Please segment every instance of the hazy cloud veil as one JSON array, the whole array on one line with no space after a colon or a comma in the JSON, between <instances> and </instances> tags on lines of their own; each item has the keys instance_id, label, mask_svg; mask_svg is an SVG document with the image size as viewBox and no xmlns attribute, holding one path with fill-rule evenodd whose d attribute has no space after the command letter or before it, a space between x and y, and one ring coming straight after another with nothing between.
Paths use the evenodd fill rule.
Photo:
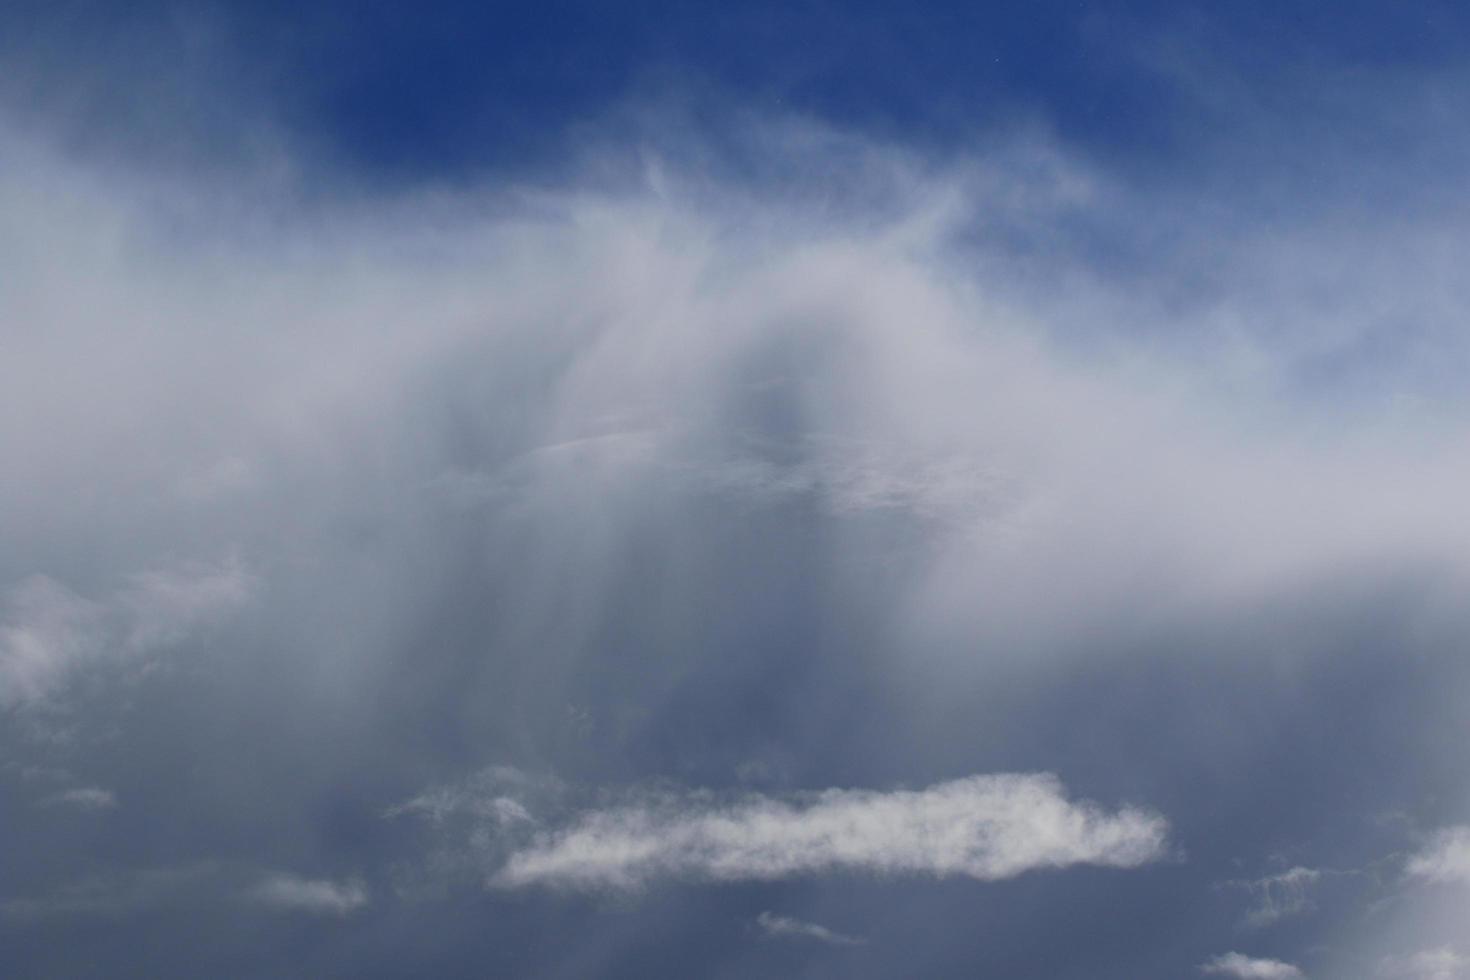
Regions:
<instances>
[{"instance_id":1,"label":"hazy cloud veil","mask_svg":"<svg viewBox=\"0 0 1470 980\"><path fill-rule=\"evenodd\" d=\"M6 91L0 158L0 973L67 977L105 960L121 975L926 976L1464 976L1470 808L1459 743L1470 544L1464 262L1470 226L1458 197L1464 142L1438 115L1470 94L1458 76L1405 71L1338 83L1329 66L1282 79L1273 97L1180 67L1175 43L1126 55L1242 136L1201 147L1170 177L1111 165L1028 117L942 147L769 104L720 101L713 126L676 101L634 97L577 128L555 168L379 188L243 96L220 89L256 149L229 163L175 167L113 144L78 141L66 110ZM1408 133L1397 161L1377 137Z\"/></svg>"}]
</instances>

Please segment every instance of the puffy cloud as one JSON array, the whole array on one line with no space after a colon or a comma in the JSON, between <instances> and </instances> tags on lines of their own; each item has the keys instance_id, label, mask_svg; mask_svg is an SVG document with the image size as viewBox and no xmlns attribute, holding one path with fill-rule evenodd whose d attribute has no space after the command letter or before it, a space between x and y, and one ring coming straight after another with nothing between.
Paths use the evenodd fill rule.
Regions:
<instances>
[{"instance_id":1,"label":"puffy cloud","mask_svg":"<svg viewBox=\"0 0 1470 980\"><path fill-rule=\"evenodd\" d=\"M1470 882L1470 826L1453 826L1437 831L1421 850L1411 856L1406 863L1406 871L1411 876L1435 882Z\"/></svg>"},{"instance_id":2,"label":"puffy cloud","mask_svg":"<svg viewBox=\"0 0 1470 980\"><path fill-rule=\"evenodd\" d=\"M1084 864L1131 868L1159 859L1165 852L1167 824L1158 814L1128 806L1110 813L1092 804L1068 801L1059 780L1051 775L973 776L914 791L829 790L803 798L783 799L752 795L726 804L698 793L656 795L620 806L583 813L564 827L537 832L529 844L512 852L490 881L499 889L538 885L575 889L634 889L661 879L723 881L764 880L836 872L962 876L996 881L1034 870Z\"/></svg>"},{"instance_id":3,"label":"puffy cloud","mask_svg":"<svg viewBox=\"0 0 1470 980\"><path fill-rule=\"evenodd\" d=\"M1237 952L1231 952L1202 964L1200 968L1203 972L1237 978L1241 980L1291 980L1305 976L1297 966L1279 960L1249 957Z\"/></svg>"},{"instance_id":4,"label":"puffy cloud","mask_svg":"<svg viewBox=\"0 0 1470 980\"><path fill-rule=\"evenodd\" d=\"M765 937L776 939L809 939L840 946L863 945L866 940L836 932L820 925L785 916L778 915L770 911L762 911L756 919L756 923Z\"/></svg>"}]
</instances>

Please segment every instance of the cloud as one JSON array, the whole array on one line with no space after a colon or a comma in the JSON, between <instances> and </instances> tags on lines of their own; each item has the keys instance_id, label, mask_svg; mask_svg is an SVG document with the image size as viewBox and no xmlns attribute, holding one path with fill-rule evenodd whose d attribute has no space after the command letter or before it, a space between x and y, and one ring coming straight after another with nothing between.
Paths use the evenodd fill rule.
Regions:
<instances>
[{"instance_id":1,"label":"cloud","mask_svg":"<svg viewBox=\"0 0 1470 980\"><path fill-rule=\"evenodd\" d=\"M1455 980L1470 973L1470 960L1447 946L1421 951L1410 955L1386 957L1380 964L1379 973L1383 977L1412 978L1416 980Z\"/></svg>"},{"instance_id":2,"label":"cloud","mask_svg":"<svg viewBox=\"0 0 1470 980\"><path fill-rule=\"evenodd\" d=\"M1410 816L1394 812L1391 816L1395 832L1410 835L1411 847L1392 850L1379 861L1383 874L1370 866L1367 877L1380 883L1367 908L1372 914L1339 922L1340 934L1329 947L1331 957L1320 972L1345 975L1361 973L1363 962L1377 964L1376 976L1441 980L1470 976L1470 961L1458 945L1465 935L1465 906L1463 886L1470 884L1470 825L1449 825L1427 834L1416 833Z\"/></svg>"},{"instance_id":3,"label":"cloud","mask_svg":"<svg viewBox=\"0 0 1470 980\"><path fill-rule=\"evenodd\" d=\"M756 919L756 923L766 938L777 939L809 939L840 946L864 945L867 941L861 938L838 933L823 926L776 914L770 911L762 911Z\"/></svg>"},{"instance_id":4,"label":"cloud","mask_svg":"<svg viewBox=\"0 0 1470 980\"><path fill-rule=\"evenodd\" d=\"M287 913L344 916L360 909L371 901L366 885L357 879L338 881L308 878L287 871L265 870L210 860L175 867L131 869L92 876L54 888L36 897L11 899L0 905L0 913L17 920L71 916L124 916L153 909L205 905L245 905Z\"/></svg>"},{"instance_id":5,"label":"cloud","mask_svg":"<svg viewBox=\"0 0 1470 980\"><path fill-rule=\"evenodd\" d=\"M249 900L281 911L314 914L346 915L363 907L369 902L369 894L365 884L357 880L338 882L321 879L310 879L283 872L270 873L245 893Z\"/></svg>"},{"instance_id":6,"label":"cloud","mask_svg":"<svg viewBox=\"0 0 1470 980\"><path fill-rule=\"evenodd\" d=\"M1091 804L1069 802L1058 779L1049 775L991 775L955 780L918 791L829 790L794 800L751 795L726 804L697 793L652 796L635 802L582 814L560 829L537 831L531 843L511 853L489 883L504 889L537 885L580 890L635 889L664 879L726 882L775 879L840 872L971 877L983 881L1003 880L1033 870L1088 864L1132 869L1164 855L1168 823L1155 813L1127 806L1111 814Z\"/></svg>"},{"instance_id":7,"label":"cloud","mask_svg":"<svg viewBox=\"0 0 1470 980\"><path fill-rule=\"evenodd\" d=\"M1470 882L1470 826L1452 826L1438 831L1422 849L1407 860L1405 870L1410 876L1440 883Z\"/></svg>"},{"instance_id":8,"label":"cloud","mask_svg":"<svg viewBox=\"0 0 1470 980\"><path fill-rule=\"evenodd\" d=\"M1265 926L1290 916L1305 913L1316 908L1310 893L1323 876L1322 870L1296 866L1284 872L1256 879L1231 881L1225 884L1246 889L1259 897L1257 904L1246 913L1246 923L1253 926Z\"/></svg>"},{"instance_id":9,"label":"cloud","mask_svg":"<svg viewBox=\"0 0 1470 980\"><path fill-rule=\"evenodd\" d=\"M238 609L248 601L252 593L253 579L236 558L216 565L200 563L142 572L131 576L128 584L113 600L127 615L126 643L135 650L149 650L177 643L195 629Z\"/></svg>"},{"instance_id":10,"label":"cloud","mask_svg":"<svg viewBox=\"0 0 1470 980\"><path fill-rule=\"evenodd\" d=\"M34 574L9 590L0 615L0 708L44 702L90 665L134 661L182 641L190 632L218 620L242 606L251 595L251 578L236 560L217 565L199 564L145 571L129 576L125 585L99 601L82 597L49 576Z\"/></svg>"},{"instance_id":11,"label":"cloud","mask_svg":"<svg viewBox=\"0 0 1470 980\"><path fill-rule=\"evenodd\" d=\"M698 784L777 741L793 782L889 785L906 750L925 773L1088 766L1095 794L1146 784L1191 807L1202 766L1234 812L1275 781L1227 778L1240 760L1308 766L1314 761L1273 722L1342 705L1294 660L1315 638L1273 633L1256 608L1333 608L1342 581L1395 585L1405 570L1466 571L1463 337L1463 208L1418 220L1391 206L1346 228L1293 214L1251 218L1227 196L1195 209L1117 184L1036 140L931 168L892 148L793 120L753 135L752 155L782 172L822 174L817 194L711 184L689 160L660 160L657 176L391 202L269 196L260 206L184 178L158 186L13 140L0 168L0 253L16 285L0 292L0 440L9 450L0 491L0 706L40 705L100 664L132 664L189 639L255 594L245 568L285 579L256 609L260 641L127 722L109 756L144 770L119 783L142 826L195 800L200 830L275 848L356 846L310 822L368 794L355 781L401 788L479 757L537 759L597 782L677 773ZM434 824L475 823L491 884L589 889L852 873L1005 877L1042 867L1142 864L1163 852L1163 818L1074 804L1042 777L979 777L917 791L726 797L695 792L626 794L562 811L507 781L466 794L431 790L388 812ZM1184 667L1132 676L1147 708L1202 670L1147 772L1128 728L1091 703L1067 717L1025 718L1057 740L973 738L984 723L928 709L984 691L1025 711L1075 680L1057 658L1086 656L1089 679L1162 646ZM359 897L351 881L240 876L228 894L333 914ZM1218 700L1194 638L1220 636L1223 621L1264 642L1226 643L1240 702ZM1263 884L1262 916L1292 914L1309 900L1306 878ZM865 766L881 735L839 727L872 706L895 724L894 754ZM151 753L182 744L191 757L160 785ZM234 553L240 562L194 567L176 555ZM1064 755L1090 724L1085 764ZM564 705L587 705L569 737ZM317 764L301 745L331 747Z\"/></svg>"},{"instance_id":12,"label":"cloud","mask_svg":"<svg viewBox=\"0 0 1470 980\"><path fill-rule=\"evenodd\" d=\"M115 794L108 790L95 787L78 787L60 792L43 800L41 805L63 805L75 807L84 810L102 810L115 808L117 804Z\"/></svg>"},{"instance_id":13,"label":"cloud","mask_svg":"<svg viewBox=\"0 0 1470 980\"><path fill-rule=\"evenodd\" d=\"M383 815L388 819L414 814L439 825L454 816L463 814L505 825L536 822L525 806L518 798L531 793L541 794L554 793L560 788L559 782L549 777L536 777L509 766L492 766L458 783L434 787L404 802L388 808Z\"/></svg>"},{"instance_id":14,"label":"cloud","mask_svg":"<svg viewBox=\"0 0 1470 980\"><path fill-rule=\"evenodd\" d=\"M792 509L807 502L843 536L884 521L900 526L914 566L890 599L897 629L921 639L949 630L972 651L1028 651L1086 644L1099 623L1271 598L1358 567L1395 568L1397 558L1470 564L1453 515L1468 480L1456 452L1464 406L1432 400L1422 412L1335 413L1326 438L1296 384L1302 363L1355 352L1350 310L1421 309L1436 292L1404 285L1397 268L1336 268L1340 253L1382 254L1371 228L1345 243L1336 229L1303 225L1288 244L1275 220L1259 228L1180 227L1189 243L1210 249L1207 294L1174 297L1172 257L1145 283L1099 277L1088 246L1048 238L1046 263L1015 251L1015 232L1084 223L1121 247L1153 241L1159 207L1030 134L937 168L895 148L798 118L755 125L740 138L793 174L828 173L811 205L736 183L715 185L679 152L591 191L576 180L536 191L469 190L451 206L413 199L375 208L328 199L306 214L279 200L269 218L217 188L175 187L185 229L159 219L158 190L120 172L87 170L29 137L0 173L0 200L13 203L0 254L39 268L0 300L0 320L39 325L10 339L0 371L0 438L19 447L20 471L0 492L7 539L28 542L16 579L53 566L65 549L29 528L74 528L99 519L98 540L128 542L106 558L126 570L154 567L184 535L244 546L253 567L316 569L322 589L349 586L339 528L442 516L446 500L474 508L486 528L600 526L603 535L570 541L550 533L527 561L585 568L567 588L595 606L602 550L640 528L637 500L689 505L712 496L746 508ZM73 601L44 624L19 621L2 657L7 702L38 697L95 647L84 605L114 602L58 572L51 583ZM127 628L123 645L167 642L207 603L237 594L143 576L129 598L159 615ZM535 567L507 632L524 629L556 575ZM414 600L412 576L386 569L384 590ZM127 432L148 432L150 453L122 453ZM1324 278L1346 295L1316 309ZM105 510L66 489L99 486ZM1247 329L1289 316L1296 330ZM47 440L20 420L47 417ZM1302 268L1326 251L1331 269Z\"/></svg>"},{"instance_id":15,"label":"cloud","mask_svg":"<svg viewBox=\"0 0 1470 980\"><path fill-rule=\"evenodd\" d=\"M103 641L99 623L104 613L101 606L77 596L58 583L44 576L36 575L11 590L5 601L4 618L0 620L0 706L9 707L43 698L62 682L67 673L86 660L98 655Z\"/></svg>"},{"instance_id":16,"label":"cloud","mask_svg":"<svg viewBox=\"0 0 1470 980\"><path fill-rule=\"evenodd\" d=\"M1252 958L1236 952L1231 952L1211 960L1200 967L1202 972L1233 977L1239 980L1289 980L1305 976L1299 968L1291 964L1274 959Z\"/></svg>"}]
</instances>

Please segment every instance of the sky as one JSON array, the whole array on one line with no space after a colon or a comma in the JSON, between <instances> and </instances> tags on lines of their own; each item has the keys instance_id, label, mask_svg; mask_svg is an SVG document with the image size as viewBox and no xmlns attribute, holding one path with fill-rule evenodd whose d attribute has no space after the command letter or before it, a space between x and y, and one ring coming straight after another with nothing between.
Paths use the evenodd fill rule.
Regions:
<instances>
[{"instance_id":1,"label":"sky","mask_svg":"<svg viewBox=\"0 0 1470 980\"><path fill-rule=\"evenodd\" d=\"M1470 978L1469 604L1470 265L1470 11L1454 3L552 3L0 2L0 975L22 977L976 977L1096 980Z\"/></svg>"}]
</instances>

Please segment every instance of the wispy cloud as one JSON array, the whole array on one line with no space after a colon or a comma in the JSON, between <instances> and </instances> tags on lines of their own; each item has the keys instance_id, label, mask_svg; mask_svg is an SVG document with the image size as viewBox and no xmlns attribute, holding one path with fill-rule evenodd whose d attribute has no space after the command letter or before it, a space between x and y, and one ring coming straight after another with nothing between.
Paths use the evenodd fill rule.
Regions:
<instances>
[{"instance_id":1,"label":"wispy cloud","mask_svg":"<svg viewBox=\"0 0 1470 980\"><path fill-rule=\"evenodd\" d=\"M253 578L236 558L218 564L196 563L141 572L131 577L127 585L113 600L124 614L127 627L125 643L134 650L154 649L179 642L191 631L240 608L249 600L254 586Z\"/></svg>"},{"instance_id":2,"label":"wispy cloud","mask_svg":"<svg viewBox=\"0 0 1470 980\"><path fill-rule=\"evenodd\" d=\"M83 599L50 578L33 576L11 590L6 599L4 617L0 622L0 706L8 707L41 699L59 685L68 673L81 663L99 654L104 640L99 630L104 611L99 604Z\"/></svg>"},{"instance_id":3,"label":"wispy cloud","mask_svg":"<svg viewBox=\"0 0 1470 980\"><path fill-rule=\"evenodd\" d=\"M779 939L809 939L840 946L852 946L866 944L865 939L836 932L823 926L790 917L778 915L770 911L764 911L756 918L756 923L766 938Z\"/></svg>"},{"instance_id":4,"label":"wispy cloud","mask_svg":"<svg viewBox=\"0 0 1470 980\"><path fill-rule=\"evenodd\" d=\"M501 824L533 823L534 819L521 800L529 792L543 793L557 787L559 783L548 777L535 777L509 766L492 766L460 782L433 787L404 802L388 808L383 815L388 818L412 815L424 818L434 823L441 823L453 816L462 815L491 820Z\"/></svg>"},{"instance_id":5,"label":"wispy cloud","mask_svg":"<svg viewBox=\"0 0 1470 980\"><path fill-rule=\"evenodd\" d=\"M1201 965L1200 970L1205 973L1232 977L1238 980L1293 980L1304 976L1303 972L1295 965L1278 960L1262 958L1253 958L1237 952L1232 952L1215 958Z\"/></svg>"},{"instance_id":6,"label":"wispy cloud","mask_svg":"<svg viewBox=\"0 0 1470 980\"><path fill-rule=\"evenodd\" d=\"M117 802L115 794L108 790L96 787L79 787L63 791L43 799L41 803L48 806L63 805L85 810L102 810L116 808Z\"/></svg>"},{"instance_id":7,"label":"wispy cloud","mask_svg":"<svg viewBox=\"0 0 1470 980\"><path fill-rule=\"evenodd\" d=\"M662 879L721 881L764 880L836 872L954 876L996 881L1034 870L1084 864L1131 868L1159 859L1165 852L1168 823L1156 813L1128 806L1114 812L1066 799L1061 782L1051 775L992 775L956 780L917 791L830 790L801 798L744 797L727 803L701 793L656 794L611 808L587 811L559 828L538 832L529 844L512 852L489 882L500 889L535 885L575 889L635 889Z\"/></svg>"},{"instance_id":8,"label":"wispy cloud","mask_svg":"<svg viewBox=\"0 0 1470 980\"><path fill-rule=\"evenodd\" d=\"M1257 897L1256 904L1246 912L1245 923L1252 926L1266 926L1287 917L1308 912L1315 908L1311 890L1323 876L1323 870L1297 866L1283 872L1255 879L1235 880L1223 883L1228 886L1244 889Z\"/></svg>"},{"instance_id":9,"label":"wispy cloud","mask_svg":"<svg viewBox=\"0 0 1470 980\"><path fill-rule=\"evenodd\" d=\"M678 520L689 500L798 511L821 545L800 551L824 584L867 578L865 563L885 560L852 526L883 521L918 555L873 612L897 654L864 657L864 669L910 679L917 713L930 691L960 694L1000 656L1038 665L1071 651L1134 651L1116 627L1275 602L1359 571L1470 569L1463 505L1467 484L1464 387L1463 210L1448 209L1421 224L1391 208L1353 224L1209 221L1221 199L1185 216L1035 144L1020 164L1002 150L937 173L881 146L790 125L757 152L769 160L825 146L790 169L827 175L817 208L709 183L670 160L658 180L624 185L361 211L333 202L239 227L208 187L187 207L161 206L118 173L80 173L58 155L23 147L0 162L0 252L18 272L0 299L7 334L0 364L0 440L10 449L0 495L7 596L0 610L0 708L45 703L95 664L131 661L187 639L253 594L243 565L179 566L163 560L199 535L251 541L251 568L289 569L303 610L268 610L281 652L214 696L260 697L200 747L234 759L228 736L273 715L272 691L301 692L287 718L313 734L314 717L364 720L381 703L384 727L362 723L364 759L424 718L504 720L491 742L555 759L537 709L563 703L608 636L651 630L654 650L684 649L690 630L663 630L676 606L740 619L748 608L722 605L727 555ZM768 880L835 873L999 878L1080 863L1132 868L1163 855L1168 825L1157 813L1074 802L1047 776L981 776L911 791L726 796L695 791L634 793L545 810L511 779L427 792L388 812L438 825L470 821L487 845L475 870L499 888L631 889L668 881ZM627 740L589 763L638 773L665 677L732 679L692 655L634 677L593 714L626 722ZM361 883L275 872L230 877L230 901L335 916L371 899ZM649 598L652 616L625 605L623 539L639 554L672 555L668 582L685 579L677 556L709 558L688 576L710 590ZM34 908L112 908L177 889L166 873L63 889ZM455 622L437 602L471 550L495 578L495 608ZM1306 910L1316 872L1298 869L1256 882L1261 922ZM1410 860L1409 874L1438 882L1470 878L1464 839L1449 837ZM1161 240L1180 255L1116 280L1084 255ZM1299 976L1291 965L1230 954L1206 968L1249 978ZM252 788L274 807L273 790L300 767L264 765ZM356 642L328 664L322 641L376 616ZM483 665L435 660L418 643L486 652ZM444 496L487 510L472 528L445 518ZM316 713L304 677L332 688L331 710ZM384 762L442 769L445 758L403 759L396 741ZM106 566L113 586L88 584L68 570ZM852 623L837 599L813 621ZM1069 765L1033 756L975 765ZM429 733L402 753L437 751ZM184 229L152 216L188 212Z\"/></svg>"},{"instance_id":10,"label":"wispy cloud","mask_svg":"<svg viewBox=\"0 0 1470 980\"><path fill-rule=\"evenodd\" d=\"M249 900L281 911L320 914L345 915L368 905L370 896L365 884L357 879L341 882L322 879L311 879L283 872L269 874L245 893Z\"/></svg>"},{"instance_id":11,"label":"wispy cloud","mask_svg":"<svg viewBox=\"0 0 1470 980\"><path fill-rule=\"evenodd\" d=\"M0 707L34 704L52 696L89 664L128 662L178 643L193 631L241 607L251 596L252 578L237 561L214 565L200 564L149 570L131 576L124 586L100 600L84 598L51 577L35 574L12 588L6 596L0 620Z\"/></svg>"},{"instance_id":12,"label":"wispy cloud","mask_svg":"<svg viewBox=\"0 0 1470 980\"><path fill-rule=\"evenodd\" d=\"M0 905L0 913L17 920L81 915L90 916L124 916L146 910L204 904L241 905L296 914L345 916L367 905L371 897L365 883L355 878L341 881L305 877L291 872L237 866L213 860L174 867L133 869L88 877L31 897L9 899Z\"/></svg>"}]
</instances>

